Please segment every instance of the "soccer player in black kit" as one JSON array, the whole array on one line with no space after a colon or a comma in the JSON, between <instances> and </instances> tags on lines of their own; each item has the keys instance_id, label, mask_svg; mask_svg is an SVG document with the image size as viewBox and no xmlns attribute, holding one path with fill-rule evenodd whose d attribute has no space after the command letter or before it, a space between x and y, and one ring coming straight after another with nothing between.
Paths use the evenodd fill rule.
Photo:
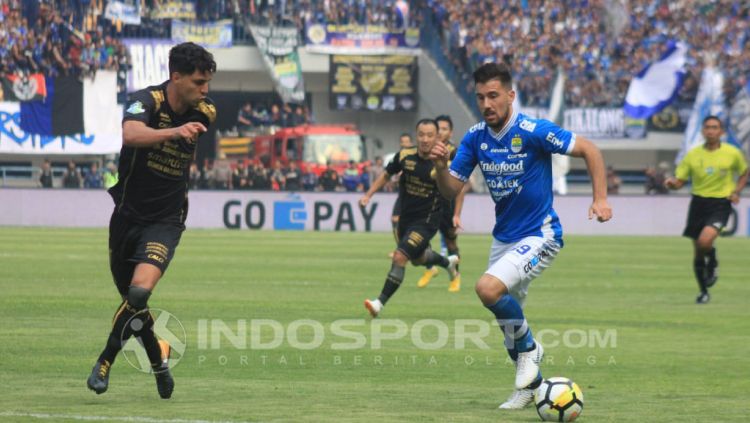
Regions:
<instances>
[{"instance_id":1,"label":"soccer player in black kit","mask_svg":"<svg viewBox=\"0 0 750 423\"><path fill-rule=\"evenodd\" d=\"M87 381L88 388L99 394L104 393L108 387L110 369L123 345L131 336L136 337L144 347L152 367L160 397L166 399L171 397L175 385L168 366L170 347L166 341L157 339L153 330L154 321L148 309L148 299L169 265L184 229L188 206L187 193L189 170L199 137L216 119L216 108L207 96L209 83L216 70L216 64L209 52L194 43L183 43L171 48L169 55L169 80L160 85L150 87L132 94L123 117L123 146L120 153L119 182L109 190L115 204L109 228L110 269L116 286L123 300L113 319L113 326L105 347L97 360Z\"/></svg>"},{"instance_id":2,"label":"soccer player in black kit","mask_svg":"<svg viewBox=\"0 0 750 423\"><path fill-rule=\"evenodd\" d=\"M399 287L404 279L406 265L410 260L414 265L427 266L439 266L447 269L451 275L451 279L455 278L457 264L459 260L456 255L445 257L433 251L429 244L438 229L444 208L448 202L439 192L437 188L433 163L429 159L429 153L437 141L438 124L433 119L422 119L417 124L417 148L403 148L387 166L384 173L374 181L370 188L360 201L362 207L366 206L373 194L385 185L391 176L401 172L399 183L399 196L401 200L401 210L397 230L398 246L392 257L392 265L386 279L381 293L377 299L365 299L365 306L373 318L377 317L386 303Z\"/></svg>"}]
</instances>

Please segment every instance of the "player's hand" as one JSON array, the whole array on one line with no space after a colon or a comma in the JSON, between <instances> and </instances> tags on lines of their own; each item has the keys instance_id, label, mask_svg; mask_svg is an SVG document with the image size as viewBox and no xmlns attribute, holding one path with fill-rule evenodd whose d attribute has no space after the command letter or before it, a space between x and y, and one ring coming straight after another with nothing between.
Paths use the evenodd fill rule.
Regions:
<instances>
[{"instance_id":1,"label":"player's hand","mask_svg":"<svg viewBox=\"0 0 750 423\"><path fill-rule=\"evenodd\" d=\"M667 177L664 182L664 186L669 189L678 189L678 181L676 178L672 177Z\"/></svg>"},{"instance_id":2,"label":"player's hand","mask_svg":"<svg viewBox=\"0 0 750 423\"><path fill-rule=\"evenodd\" d=\"M612 218L612 210L610 206L606 200L595 200L589 208L588 215L589 220L593 219L594 216L596 216L599 222L606 222Z\"/></svg>"},{"instance_id":3,"label":"player's hand","mask_svg":"<svg viewBox=\"0 0 750 423\"><path fill-rule=\"evenodd\" d=\"M738 204L740 199L740 195L738 193L734 192L727 198L731 201L732 204Z\"/></svg>"},{"instance_id":4,"label":"player's hand","mask_svg":"<svg viewBox=\"0 0 750 423\"><path fill-rule=\"evenodd\" d=\"M462 224L460 216L456 216L454 215L452 219L453 226L457 229L455 230L463 230Z\"/></svg>"},{"instance_id":5,"label":"player's hand","mask_svg":"<svg viewBox=\"0 0 750 423\"><path fill-rule=\"evenodd\" d=\"M192 142L195 142L201 134L206 132L207 128L202 124L198 122L190 122L176 128L176 138L180 138L185 139Z\"/></svg>"},{"instance_id":6,"label":"player's hand","mask_svg":"<svg viewBox=\"0 0 750 423\"><path fill-rule=\"evenodd\" d=\"M444 144L440 142L437 142L430 151L429 155L429 159L432 160L435 165L436 169L443 169L447 168L449 159L450 153Z\"/></svg>"},{"instance_id":7,"label":"player's hand","mask_svg":"<svg viewBox=\"0 0 750 423\"><path fill-rule=\"evenodd\" d=\"M365 195L359 201L359 205L362 207L368 206L366 205L369 204L370 199L371 198Z\"/></svg>"}]
</instances>

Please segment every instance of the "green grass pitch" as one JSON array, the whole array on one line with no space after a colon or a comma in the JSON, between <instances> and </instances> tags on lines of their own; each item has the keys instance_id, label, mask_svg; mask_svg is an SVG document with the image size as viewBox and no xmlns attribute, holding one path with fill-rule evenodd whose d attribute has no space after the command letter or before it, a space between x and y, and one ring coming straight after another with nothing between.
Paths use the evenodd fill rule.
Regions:
<instances>
[{"instance_id":1,"label":"green grass pitch","mask_svg":"<svg viewBox=\"0 0 750 423\"><path fill-rule=\"evenodd\" d=\"M473 292L473 284L485 268L490 240L488 236L461 236L463 288L459 294L449 294L444 271L426 289L415 288L423 269L408 267L403 286L385 309L381 319L400 319L411 331L421 324L425 343L440 338L435 319L449 327L450 342L438 349L419 348L410 336L384 341L378 350L371 344L371 322L361 302L378 294L390 265L387 252L394 247L389 234L270 232L187 230L170 268L150 300L151 307L167 310L183 322L189 347L174 371L176 387L172 400L159 400L152 376L134 370L121 355L113 367L108 393L98 396L86 389L85 380L108 334L111 317L119 303L107 266L107 232L103 229L3 228L0 236L0 421L104 421L169 422L214 421L331 422L414 421L455 422L539 421L533 408L507 413L495 409L510 393L514 368L506 361L499 330L493 325L486 350L470 342L463 348L454 347L454 323L461 319L492 320ZM677 237L570 237L552 267L532 283L525 313L534 332L544 334L547 360L542 369L545 376L566 376L580 384L586 400L580 422L745 421L750 380L747 376L750 292L747 255L750 239L719 239L720 276L709 305L694 305L697 288L692 275L690 241ZM286 337L276 349L253 350L248 334L245 345L236 346L225 336L216 350L209 347L214 332L204 332L207 345L199 346L200 322L220 321L237 334L239 327L258 319L276 320L286 332L293 322L312 320L324 327L325 342L315 349L296 348ZM333 349L332 343L353 341L334 337L328 326L343 319L360 319L348 329L365 335L367 346L351 350ZM313 338L313 328L308 325L295 332L302 344Z\"/></svg>"}]
</instances>

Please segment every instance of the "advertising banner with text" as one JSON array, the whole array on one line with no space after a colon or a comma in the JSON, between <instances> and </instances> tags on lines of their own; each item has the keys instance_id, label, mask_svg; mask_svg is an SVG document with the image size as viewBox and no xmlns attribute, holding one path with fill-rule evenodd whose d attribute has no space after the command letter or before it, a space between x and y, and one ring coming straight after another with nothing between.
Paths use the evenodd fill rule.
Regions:
<instances>
[{"instance_id":1,"label":"advertising banner with text","mask_svg":"<svg viewBox=\"0 0 750 423\"><path fill-rule=\"evenodd\" d=\"M365 208L359 206L360 193L304 193L296 194L273 192L233 191L196 191L190 193L190 210L186 224L188 228L209 228L235 230L259 230L363 232L391 232L390 217L396 194L377 193ZM689 203L690 196L612 196L608 199L614 210L614 219L604 224L588 219L587 213L591 200L589 195L576 196L561 196L554 199L554 206L562 222L564 234L585 235L645 235L678 236L682 233ZM27 226L106 227L113 208L112 200L104 190L18 189L0 188L0 225ZM462 217L464 233L486 234L489 246L491 230L494 224L494 206L488 195L470 194L466 197ZM750 199L743 199L734 208L727 230L737 236L749 236Z\"/></svg>"}]
</instances>

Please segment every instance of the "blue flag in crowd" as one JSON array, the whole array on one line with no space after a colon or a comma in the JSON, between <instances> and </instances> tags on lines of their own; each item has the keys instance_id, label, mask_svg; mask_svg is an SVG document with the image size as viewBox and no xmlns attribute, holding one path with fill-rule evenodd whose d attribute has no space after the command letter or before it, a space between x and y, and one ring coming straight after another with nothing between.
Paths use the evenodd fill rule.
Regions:
<instances>
[{"instance_id":1,"label":"blue flag in crowd","mask_svg":"<svg viewBox=\"0 0 750 423\"><path fill-rule=\"evenodd\" d=\"M729 113L728 137L731 142L739 146L746 152L750 149L750 82L748 82L734 98Z\"/></svg>"},{"instance_id":2,"label":"blue flag in crowd","mask_svg":"<svg viewBox=\"0 0 750 423\"><path fill-rule=\"evenodd\" d=\"M723 90L724 82L724 78L720 69L712 66L707 66L702 72L701 79L695 102L688 122L682 147L676 158L676 163L679 163L687 152L695 146L703 143L704 139L702 133L702 123L705 118L710 115L717 116L725 125L727 118L727 110ZM730 138L727 141L734 143Z\"/></svg>"},{"instance_id":3,"label":"blue flag in crowd","mask_svg":"<svg viewBox=\"0 0 750 423\"><path fill-rule=\"evenodd\" d=\"M648 64L631 82L625 100L624 111L626 115L638 119L645 119L658 112L674 101L684 81L687 50L685 46L681 43L670 42L667 50L658 61Z\"/></svg>"}]
</instances>

